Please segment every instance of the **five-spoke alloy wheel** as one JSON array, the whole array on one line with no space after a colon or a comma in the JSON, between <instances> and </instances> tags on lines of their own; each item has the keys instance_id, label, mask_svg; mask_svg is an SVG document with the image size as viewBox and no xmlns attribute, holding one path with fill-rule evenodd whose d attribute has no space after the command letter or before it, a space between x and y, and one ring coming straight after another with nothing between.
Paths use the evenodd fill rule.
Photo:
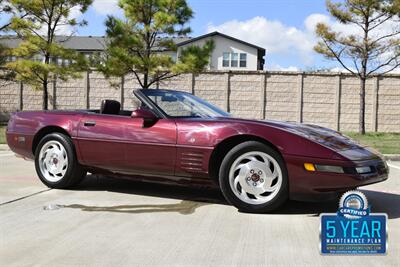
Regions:
<instances>
[{"instance_id":1,"label":"five-spoke alloy wheel","mask_svg":"<svg viewBox=\"0 0 400 267\"><path fill-rule=\"evenodd\" d=\"M83 167L79 164L77 160L73 143L69 137L60 133L52 133L43 137L36 148L35 155L35 165L37 173L42 182L51 188L67 188L75 186L82 181L86 174L86 172Z\"/></svg>"},{"instance_id":2,"label":"five-spoke alloy wheel","mask_svg":"<svg viewBox=\"0 0 400 267\"><path fill-rule=\"evenodd\" d=\"M44 144L40 151L39 156L39 164L40 170L47 181L52 182L57 182L61 180L64 176L67 170L68 166L68 158L67 153L63 145L59 141L51 140Z\"/></svg>"},{"instance_id":3,"label":"five-spoke alloy wheel","mask_svg":"<svg viewBox=\"0 0 400 267\"><path fill-rule=\"evenodd\" d=\"M284 203L288 195L288 181L286 167L281 155L274 149L262 143L253 141L249 141L240 144L233 148L224 158L220 167L219 180L222 191L227 200L234 205L240 210L247 212L266 212L274 210Z\"/></svg>"}]
</instances>

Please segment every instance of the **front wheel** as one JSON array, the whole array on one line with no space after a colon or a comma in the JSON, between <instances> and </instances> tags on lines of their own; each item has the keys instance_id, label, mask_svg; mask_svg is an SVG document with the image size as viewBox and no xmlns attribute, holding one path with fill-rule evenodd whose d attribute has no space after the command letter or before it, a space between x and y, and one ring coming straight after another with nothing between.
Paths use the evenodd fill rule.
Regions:
<instances>
[{"instance_id":1,"label":"front wheel","mask_svg":"<svg viewBox=\"0 0 400 267\"><path fill-rule=\"evenodd\" d=\"M60 133L51 133L53 134L46 135L39 143L36 149L35 156L35 165L36 171L39 177L44 184L51 188L63 189L72 187L81 182L86 175L86 172L78 162L76 156L74 146L70 138Z\"/></svg>"},{"instance_id":2,"label":"front wheel","mask_svg":"<svg viewBox=\"0 0 400 267\"><path fill-rule=\"evenodd\" d=\"M232 204L240 210L246 212L261 213L273 211L282 205L288 199L288 178L286 166L280 154L272 148L262 143L254 141L248 141L238 145L228 152L221 164L219 176L220 187L226 199Z\"/></svg>"}]
</instances>

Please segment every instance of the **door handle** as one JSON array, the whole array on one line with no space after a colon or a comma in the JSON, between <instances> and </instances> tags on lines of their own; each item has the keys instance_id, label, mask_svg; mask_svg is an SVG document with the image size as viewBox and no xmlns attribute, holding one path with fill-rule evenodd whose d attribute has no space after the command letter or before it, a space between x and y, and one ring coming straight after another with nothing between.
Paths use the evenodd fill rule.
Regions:
<instances>
[{"instance_id":1,"label":"door handle","mask_svg":"<svg viewBox=\"0 0 400 267\"><path fill-rule=\"evenodd\" d=\"M85 123L84 121L84 126L95 126L96 124L96 122L94 121L86 121Z\"/></svg>"}]
</instances>

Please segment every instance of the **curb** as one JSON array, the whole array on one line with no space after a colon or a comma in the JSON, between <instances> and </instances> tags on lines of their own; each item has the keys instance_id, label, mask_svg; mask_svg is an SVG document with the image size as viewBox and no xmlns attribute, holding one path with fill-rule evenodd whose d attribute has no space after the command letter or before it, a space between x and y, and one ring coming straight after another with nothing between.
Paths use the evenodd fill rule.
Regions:
<instances>
[{"instance_id":1,"label":"curb","mask_svg":"<svg viewBox=\"0 0 400 267\"><path fill-rule=\"evenodd\" d=\"M400 161L400 154L385 154L383 155L386 160Z\"/></svg>"},{"instance_id":2,"label":"curb","mask_svg":"<svg viewBox=\"0 0 400 267\"><path fill-rule=\"evenodd\" d=\"M0 151L6 151L10 150L10 149L7 144L0 144Z\"/></svg>"}]
</instances>

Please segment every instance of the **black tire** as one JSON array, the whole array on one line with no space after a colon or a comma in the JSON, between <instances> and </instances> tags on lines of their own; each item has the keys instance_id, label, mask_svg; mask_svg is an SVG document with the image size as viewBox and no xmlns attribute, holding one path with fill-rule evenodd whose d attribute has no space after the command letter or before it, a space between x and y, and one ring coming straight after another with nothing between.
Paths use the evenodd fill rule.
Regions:
<instances>
[{"instance_id":1,"label":"black tire","mask_svg":"<svg viewBox=\"0 0 400 267\"><path fill-rule=\"evenodd\" d=\"M219 174L219 183L222 192L227 201L243 212L256 213L267 213L276 210L288 200L289 190L288 175L286 165L281 155L274 149L262 143L255 141L247 141L236 146L227 153L221 164ZM282 184L276 195L271 200L266 203L260 204L250 204L241 200L240 198L235 195L229 181L229 174L232 164L242 155L248 152L252 152L254 151L258 151L269 155L278 163L282 173Z\"/></svg>"},{"instance_id":2,"label":"black tire","mask_svg":"<svg viewBox=\"0 0 400 267\"><path fill-rule=\"evenodd\" d=\"M42 138L39 143L35 151L35 166L37 174L43 183L50 188L60 189L64 189L71 188L79 184L85 177L87 172L79 163L77 159L74 145L69 137L63 134L59 133L51 133ZM42 172L40 165L40 152L45 144L46 145L50 141L55 141L60 143L65 149L68 162L65 173L59 181L49 181Z\"/></svg>"}]
</instances>

